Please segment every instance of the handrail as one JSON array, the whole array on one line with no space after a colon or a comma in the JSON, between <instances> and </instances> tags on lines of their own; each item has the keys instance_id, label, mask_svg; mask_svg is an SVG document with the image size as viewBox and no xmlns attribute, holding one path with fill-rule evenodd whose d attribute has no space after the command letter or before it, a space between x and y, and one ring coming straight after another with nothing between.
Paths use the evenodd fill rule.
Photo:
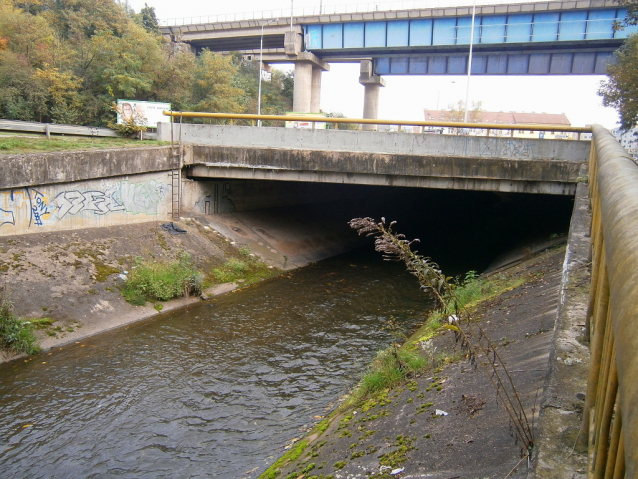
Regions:
<instances>
[{"instance_id":1,"label":"handrail","mask_svg":"<svg viewBox=\"0 0 638 479\"><path fill-rule=\"evenodd\" d=\"M597 478L638 477L638 388L635 381L638 376L638 335L636 327L638 323L638 165L612 136L610 132L598 125L593 125L594 146L591 150L590 173L590 199L592 206L592 279L587 324L591 346L591 363L581 431L581 438L588 442L590 462L590 477Z\"/></svg>"},{"instance_id":2,"label":"handrail","mask_svg":"<svg viewBox=\"0 0 638 479\"><path fill-rule=\"evenodd\" d=\"M459 128L497 130L555 131L564 132L587 133L592 132L591 126L581 127L552 126L527 124L508 124L474 123L431 121L370 119L352 118L317 117L286 115L265 115L222 113L163 111L164 115L174 118L194 118L260 120L293 121L314 122L386 125L409 126L446 127Z\"/></svg>"}]
</instances>

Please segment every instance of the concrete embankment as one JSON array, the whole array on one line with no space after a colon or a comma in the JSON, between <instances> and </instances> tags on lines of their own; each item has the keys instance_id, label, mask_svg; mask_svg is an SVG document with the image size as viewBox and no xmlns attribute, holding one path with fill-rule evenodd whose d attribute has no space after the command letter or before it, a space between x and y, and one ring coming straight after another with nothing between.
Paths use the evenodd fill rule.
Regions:
<instances>
[{"instance_id":1,"label":"concrete embankment","mask_svg":"<svg viewBox=\"0 0 638 479\"><path fill-rule=\"evenodd\" d=\"M41 346L45 349L56 347L100 332L159 314L152 302L142 306L134 306L126 302L118 289L135 264L136 258L161 260L174 258L182 252L189 253L195 266L209 275L231 258L242 258L238 249L248 247L258 259L266 264L273 275L282 270L295 268L345 251L357 237L343 224L334 229L316 222L304 226L302 212L295 230L282 225L265 212L258 215L245 214L212 216L186 219L175 223L186 230L187 234L173 235L161 228L162 221L66 231L0 237L0 288L14 305L16 314L24 318L50 318L55 321L51 326L37 332ZM234 283L216 284L204 291L204 298L226 293L246 284L242 279ZM162 303L162 312L200 301L200 297L189 297ZM0 362L16 357L0 353ZM288 211L287 218L294 223L294 214Z\"/></svg>"},{"instance_id":2,"label":"concrete embankment","mask_svg":"<svg viewBox=\"0 0 638 479\"><path fill-rule=\"evenodd\" d=\"M361 478L366 477L443 478L458 477L573 478L586 477L586 454L573 450L580 426L589 357L582 338L589 280L589 241L587 234L589 219L586 185L579 185L567 248L552 248L533 257L524 257L499 270L490 272L490 276L522 280L522 285L480 304L473 314L497 348L514 381L529 425L535 437L530 458L497 396L495 389L483 368L469 364L450 331L444 330L429 343L424 354L437 359L438 365L402 385L379 396L352 403L347 401L296 443L287 446L282 455L261 477ZM411 340L418 339L422 332L417 332Z\"/></svg>"}]
</instances>

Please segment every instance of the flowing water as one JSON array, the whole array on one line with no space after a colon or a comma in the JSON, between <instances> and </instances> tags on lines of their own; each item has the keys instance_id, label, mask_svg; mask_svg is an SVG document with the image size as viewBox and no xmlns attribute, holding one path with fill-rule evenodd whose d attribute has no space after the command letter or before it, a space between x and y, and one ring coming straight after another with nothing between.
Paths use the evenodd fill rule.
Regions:
<instances>
[{"instance_id":1,"label":"flowing water","mask_svg":"<svg viewBox=\"0 0 638 479\"><path fill-rule=\"evenodd\" d=\"M392 315L410 327L423 319L427 302L415 279L398 264L384 262L377 256L355 253L335 258L205 303L101 335L23 361L0 365L0 477L56 478L99 477L204 477L227 478L255 477L337 401L357 380L376 352L391 340L381 326Z\"/></svg>"}]
</instances>

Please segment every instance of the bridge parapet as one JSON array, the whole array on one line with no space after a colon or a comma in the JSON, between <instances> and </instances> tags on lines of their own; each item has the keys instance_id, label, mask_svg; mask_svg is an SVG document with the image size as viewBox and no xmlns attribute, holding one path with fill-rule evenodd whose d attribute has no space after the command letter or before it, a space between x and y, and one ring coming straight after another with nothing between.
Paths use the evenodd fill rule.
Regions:
<instances>
[{"instance_id":1,"label":"bridge parapet","mask_svg":"<svg viewBox=\"0 0 638 479\"><path fill-rule=\"evenodd\" d=\"M554 160L580 162L585 162L589 159L590 145L589 141L542 140L494 137L441 135L437 134L415 134L409 133L283 128L261 128L242 126L187 124L174 124L174 137L187 144L232 147L285 148L310 150L362 152L447 157L492 158L526 160ZM159 123L158 128L158 140L171 141L170 123Z\"/></svg>"},{"instance_id":2,"label":"bridge parapet","mask_svg":"<svg viewBox=\"0 0 638 479\"><path fill-rule=\"evenodd\" d=\"M591 345L591 363L580 439L589 445L590 457L590 477L638 477L638 389L634 380L638 375L638 337L636 330L638 313L638 166L630 155L617 142L608 131L599 126L594 126L594 144L590 168L590 192L592 207L592 280L586 326Z\"/></svg>"}]
</instances>

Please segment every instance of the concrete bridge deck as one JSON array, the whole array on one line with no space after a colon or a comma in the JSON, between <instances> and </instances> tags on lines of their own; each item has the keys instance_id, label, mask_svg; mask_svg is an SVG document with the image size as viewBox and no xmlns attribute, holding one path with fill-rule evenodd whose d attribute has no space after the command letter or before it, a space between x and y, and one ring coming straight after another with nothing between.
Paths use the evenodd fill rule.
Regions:
<instances>
[{"instance_id":1,"label":"concrete bridge deck","mask_svg":"<svg viewBox=\"0 0 638 479\"><path fill-rule=\"evenodd\" d=\"M191 178L244 179L389 186L564 195L574 195L580 166L589 159L589 141L533 140L506 138L350 131L287 129L183 124L180 138L188 145L184 159L186 176ZM161 139L170 139L170 126L162 123L157 133Z\"/></svg>"}]
</instances>

